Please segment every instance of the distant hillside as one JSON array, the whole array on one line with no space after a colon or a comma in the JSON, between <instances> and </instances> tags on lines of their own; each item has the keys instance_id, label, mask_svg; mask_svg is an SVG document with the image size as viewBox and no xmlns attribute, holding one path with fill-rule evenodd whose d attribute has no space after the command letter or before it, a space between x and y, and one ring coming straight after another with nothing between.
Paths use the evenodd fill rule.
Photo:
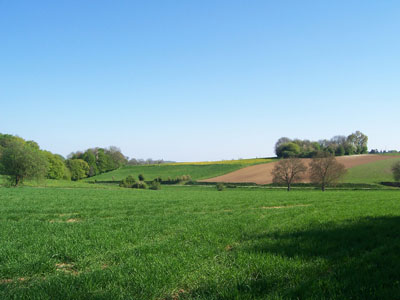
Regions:
<instances>
[{"instance_id":1,"label":"distant hillside","mask_svg":"<svg viewBox=\"0 0 400 300\"><path fill-rule=\"evenodd\" d=\"M143 174L146 180L152 180L159 176L163 179L167 179L169 177L173 178L178 176L189 175L195 180L203 179L217 176L225 174L239 169L251 165L269 162L273 161L273 159L246 159L242 160L222 161L211 162L179 163L153 165L148 165L126 166L116 170L93 177L85 179L87 181L113 181L111 180L119 181L125 178L129 175L133 175L136 179L139 174Z\"/></svg>"},{"instance_id":2,"label":"distant hillside","mask_svg":"<svg viewBox=\"0 0 400 300\"><path fill-rule=\"evenodd\" d=\"M393 181L391 174L390 169L394 162L399 160L400 156L393 156L369 154L364 155L342 156L337 157L337 160L344 165L349 170L349 174L343 179L343 182L348 183L378 183L384 181ZM248 183L267 184L271 184L273 180L272 171L276 163L273 162L268 164L263 164L246 167L223 175L205 179L204 182ZM303 159L304 164L309 164L311 160L309 159ZM303 181L306 182L310 182L307 174Z\"/></svg>"},{"instance_id":3,"label":"distant hillside","mask_svg":"<svg viewBox=\"0 0 400 300\"><path fill-rule=\"evenodd\" d=\"M381 182L392 182L393 178L391 170L392 165L396 162L400 160L400 155L393 155L393 158L385 160L377 161L353 167L348 170L348 172L342 181L346 183L360 183L377 184Z\"/></svg>"}]
</instances>

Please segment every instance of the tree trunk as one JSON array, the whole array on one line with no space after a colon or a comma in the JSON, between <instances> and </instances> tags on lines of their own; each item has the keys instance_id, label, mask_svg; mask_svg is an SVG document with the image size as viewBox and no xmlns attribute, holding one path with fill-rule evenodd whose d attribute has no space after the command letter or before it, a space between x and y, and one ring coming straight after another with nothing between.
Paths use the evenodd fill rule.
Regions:
<instances>
[{"instance_id":1,"label":"tree trunk","mask_svg":"<svg viewBox=\"0 0 400 300\"><path fill-rule=\"evenodd\" d=\"M287 191L289 192L291 188L289 183L287 186Z\"/></svg>"},{"instance_id":2,"label":"tree trunk","mask_svg":"<svg viewBox=\"0 0 400 300\"><path fill-rule=\"evenodd\" d=\"M19 186L18 185L20 181L20 176L17 175L15 179L15 186Z\"/></svg>"},{"instance_id":3,"label":"tree trunk","mask_svg":"<svg viewBox=\"0 0 400 300\"><path fill-rule=\"evenodd\" d=\"M324 193L325 189L325 184L322 184L322 190Z\"/></svg>"}]
</instances>

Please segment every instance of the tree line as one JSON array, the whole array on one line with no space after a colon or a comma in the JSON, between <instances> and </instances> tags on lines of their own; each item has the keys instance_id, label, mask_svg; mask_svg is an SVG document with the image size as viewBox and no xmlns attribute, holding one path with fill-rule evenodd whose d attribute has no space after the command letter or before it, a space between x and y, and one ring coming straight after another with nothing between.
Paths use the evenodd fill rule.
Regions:
<instances>
[{"instance_id":1,"label":"tree line","mask_svg":"<svg viewBox=\"0 0 400 300\"><path fill-rule=\"evenodd\" d=\"M278 158L298 157L303 158L311 158L320 155L320 153L326 153L337 156L360 154L368 153L368 137L360 131L355 132L346 137L341 135L335 136L329 140L325 139L315 141L296 139L292 139L285 137L280 138L275 145L275 152Z\"/></svg>"},{"instance_id":2,"label":"tree line","mask_svg":"<svg viewBox=\"0 0 400 300\"><path fill-rule=\"evenodd\" d=\"M35 141L26 141L20 137L7 134L0 134L0 175L8 175L9 183L14 186L18 186L26 179L39 179L43 178L54 179L77 180L87 177L94 176L106 172L114 170L126 164L128 160L117 147L112 146L107 148L92 148L82 152L71 153L66 160L62 155L55 154L41 149Z\"/></svg>"}]
</instances>

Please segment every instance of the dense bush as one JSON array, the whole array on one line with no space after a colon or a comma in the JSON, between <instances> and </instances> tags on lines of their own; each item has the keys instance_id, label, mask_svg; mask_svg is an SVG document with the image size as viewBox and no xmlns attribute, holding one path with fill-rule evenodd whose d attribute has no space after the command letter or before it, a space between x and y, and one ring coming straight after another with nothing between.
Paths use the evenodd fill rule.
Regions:
<instances>
[{"instance_id":1,"label":"dense bush","mask_svg":"<svg viewBox=\"0 0 400 300\"><path fill-rule=\"evenodd\" d=\"M219 183L216 185L216 189L219 191L223 191L225 189L225 185L223 183Z\"/></svg>"},{"instance_id":2,"label":"dense bush","mask_svg":"<svg viewBox=\"0 0 400 300\"><path fill-rule=\"evenodd\" d=\"M166 181L162 181L165 183L169 184L173 184L185 182L191 181L192 179L190 175L181 175L183 176L178 176L172 179L171 177L168 177Z\"/></svg>"},{"instance_id":3,"label":"dense bush","mask_svg":"<svg viewBox=\"0 0 400 300\"><path fill-rule=\"evenodd\" d=\"M122 181L119 186L121 187L130 188L134 185L136 181L135 178L131 175L128 176L124 179Z\"/></svg>"},{"instance_id":4,"label":"dense bush","mask_svg":"<svg viewBox=\"0 0 400 300\"><path fill-rule=\"evenodd\" d=\"M143 174L139 174L138 177L139 181L144 181L145 179Z\"/></svg>"},{"instance_id":5,"label":"dense bush","mask_svg":"<svg viewBox=\"0 0 400 300\"><path fill-rule=\"evenodd\" d=\"M152 190L159 190L161 189L161 185L159 181L154 180L151 184L149 188Z\"/></svg>"},{"instance_id":6,"label":"dense bush","mask_svg":"<svg viewBox=\"0 0 400 300\"><path fill-rule=\"evenodd\" d=\"M147 189L148 187L148 185L143 181L137 181L139 182L135 182L132 186L132 188L139 189Z\"/></svg>"}]
</instances>

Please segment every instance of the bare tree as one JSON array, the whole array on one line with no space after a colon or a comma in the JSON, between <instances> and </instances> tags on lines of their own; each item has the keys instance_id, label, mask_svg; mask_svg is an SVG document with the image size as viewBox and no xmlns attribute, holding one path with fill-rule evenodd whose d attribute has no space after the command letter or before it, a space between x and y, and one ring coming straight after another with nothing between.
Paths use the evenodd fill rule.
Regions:
<instances>
[{"instance_id":1,"label":"bare tree","mask_svg":"<svg viewBox=\"0 0 400 300\"><path fill-rule=\"evenodd\" d=\"M398 162L396 162L392 167L393 176L395 180L396 181L400 182L400 161Z\"/></svg>"},{"instance_id":2,"label":"bare tree","mask_svg":"<svg viewBox=\"0 0 400 300\"><path fill-rule=\"evenodd\" d=\"M298 158L288 158L279 161L275 166L272 172L273 178L273 183L286 184L287 186L287 190L290 191L291 185L292 183L300 181L303 177L304 174L307 170L307 168L302 161Z\"/></svg>"},{"instance_id":3,"label":"bare tree","mask_svg":"<svg viewBox=\"0 0 400 300\"><path fill-rule=\"evenodd\" d=\"M310 178L312 182L317 183L321 186L322 191L325 191L326 186L337 182L347 171L344 165L338 162L334 156L325 154L324 156L320 156L313 158L310 164Z\"/></svg>"}]
</instances>

